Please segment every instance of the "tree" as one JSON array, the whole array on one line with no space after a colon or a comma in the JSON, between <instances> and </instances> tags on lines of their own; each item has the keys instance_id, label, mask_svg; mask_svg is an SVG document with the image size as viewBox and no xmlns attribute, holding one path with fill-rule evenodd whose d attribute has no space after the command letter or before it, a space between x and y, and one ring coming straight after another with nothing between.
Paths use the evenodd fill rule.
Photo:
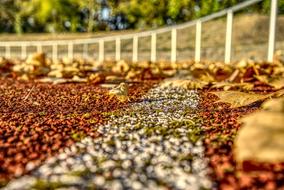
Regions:
<instances>
[{"instance_id":1,"label":"tree","mask_svg":"<svg viewBox=\"0 0 284 190\"><path fill-rule=\"evenodd\" d=\"M213 13L246 0L0 0L0 31L21 33L28 32L86 32L84 31L92 32L98 30L136 28L143 29L184 22ZM255 11L267 14L269 13L271 0L265 0L240 12ZM279 14L284 13L284 0L278 0ZM106 11L111 13L111 17L102 18L103 13Z\"/></svg>"},{"instance_id":2,"label":"tree","mask_svg":"<svg viewBox=\"0 0 284 190\"><path fill-rule=\"evenodd\" d=\"M214 12L216 12L221 9L221 4L219 0L209 0L205 1L201 1L198 3L199 9L200 10L196 12L196 17L199 17L208 15Z\"/></svg>"},{"instance_id":3,"label":"tree","mask_svg":"<svg viewBox=\"0 0 284 190\"><path fill-rule=\"evenodd\" d=\"M0 20L2 27L6 26L11 26L10 31L13 27L14 29L15 30L19 32L17 33L21 33L21 26L20 28L16 28L20 25L21 21L19 16L18 15L19 10L19 6L18 6L20 2L17 0L3 0L0 5ZM2 24L3 22L4 24L4 26Z\"/></svg>"},{"instance_id":4,"label":"tree","mask_svg":"<svg viewBox=\"0 0 284 190\"><path fill-rule=\"evenodd\" d=\"M190 0L128 0L130 1L122 0L109 0L110 4L112 8L114 16L121 14L125 15L129 23L129 28L139 28L156 27L168 24L180 22L193 18L194 14L193 15L194 5L194 1Z\"/></svg>"},{"instance_id":5,"label":"tree","mask_svg":"<svg viewBox=\"0 0 284 190\"><path fill-rule=\"evenodd\" d=\"M33 17L40 25L44 27L43 31L53 32L68 31L76 32L77 27L79 22L79 9L80 1L74 0L43 0L45 1L39 0L28 0L21 3L21 10L16 14L22 17Z\"/></svg>"}]
</instances>

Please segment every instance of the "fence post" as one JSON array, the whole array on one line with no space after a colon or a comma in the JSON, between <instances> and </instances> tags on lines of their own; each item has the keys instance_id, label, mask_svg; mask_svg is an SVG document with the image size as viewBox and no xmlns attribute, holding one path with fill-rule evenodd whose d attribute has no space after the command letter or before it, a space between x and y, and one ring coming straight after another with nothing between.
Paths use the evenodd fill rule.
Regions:
<instances>
[{"instance_id":1,"label":"fence post","mask_svg":"<svg viewBox=\"0 0 284 190\"><path fill-rule=\"evenodd\" d=\"M26 44L22 44L21 47L21 58L24 59L27 57L27 45Z\"/></svg>"},{"instance_id":2,"label":"fence post","mask_svg":"<svg viewBox=\"0 0 284 190\"><path fill-rule=\"evenodd\" d=\"M269 62L273 62L273 58L275 49L275 42L276 28L277 10L277 0L271 0L270 18L269 38L268 47L268 56L267 61Z\"/></svg>"},{"instance_id":3,"label":"fence post","mask_svg":"<svg viewBox=\"0 0 284 190\"><path fill-rule=\"evenodd\" d=\"M228 10L227 15L226 33L225 52L225 55L224 60L225 58L225 63L230 63L231 61L231 56L232 42L232 38L233 22L233 12L232 10Z\"/></svg>"},{"instance_id":4,"label":"fence post","mask_svg":"<svg viewBox=\"0 0 284 190\"><path fill-rule=\"evenodd\" d=\"M133 62L137 62L138 60L138 37L136 34L133 38L133 51L132 60Z\"/></svg>"},{"instance_id":5,"label":"fence post","mask_svg":"<svg viewBox=\"0 0 284 190\"><path fill-rule=\"evenodd\" d=\"M74 55L72 54L74 53L73 50L73 46L74 46L72 42L69 42L68 45L68 57L71 59L73 59Z\"/></svg>"},{"instance_id":6,"label":"fence post","mask_svg":"<svg viewBox=\"0 0 284 190\"><path fill-rule=\"evenodd\" d=\"M201 38L202 28L202 24L200 20L197 20L196 25L196 32L195 47L195 61L198 62L200 61L201 55Z\"/></svg>"},{"instance_id":7,"label":"fence post","mask_svg":"<svg viewBox=\"0 0 284 190\"><path fill-rule=\"evenodd\" d=\"M6 45L5 48L5 57L7 58L11 58L11 46L10 45Z\"/></svg>"},{"instance_id":8,"label":"fence post","mask_svg":"<svg viewBox=\"0 0 284 190\"><path fill-rule=\"evenodd\" d=\"M151 35L151 60L150 58L151 62L156 62L156 39L157 35L154 31Z\"/></svg>"},{"instance_id":9,"label":"fence post","mask_svg":"<svg viewBox=\"0 0 284 190\"><path fill-rule=\"evenodd\" d=\"M89 44L85 43L83 45L83 57L88 58L88 45Z\"/></svg>"},{"instance_id":10,"label":"fence post","mask_svg":"<svg viewBox=\"0 0 284 190\"><path fill-rule=\"evenodd\" d=\"M115 57L116 61L122 60L121 59L121 41L119 37L117 37L115 41Z\"/></svg>"},{"instance_id":11,"label":"fence post","mask_svg":"<svg viewBox=\"0 0 284 190\"><path fill-rule=\"evenodd\" d=\"M171 31L171 62L176 62L177 54L177 29L175 28L174 27Z\"/></svg>"},{"instance_id":12,"label":"fence post","mask_svg":"<svg viewBox=\"0 0 284 190\"><path fill-rule=\"evenodd\" d=\"M99 61L99 62L103 62L104 60L104 40L101 39L99 42L99 59L98 57Z\"/></svg>"},{"instance_id":13,"label":"fence post","mask_svg":"<svg viewBox=\"0 0 284 190\"><path fill-rule=\"evenodd\" d=\"M41 44L37 44L36 48L37 46L37 50L38 54L40 52L42 52L42 45Z\"/></svg>"},{"instance_id":14,"label":"fence post","mask_svg":"<svg viewBox=\"0 0 284 190\"><path fill-rule=\"evenodd\" d=\"M55 42L52 46L52 57L53 61L56 61L58 58L58 46Z\"/></svg>"}]
</instances>

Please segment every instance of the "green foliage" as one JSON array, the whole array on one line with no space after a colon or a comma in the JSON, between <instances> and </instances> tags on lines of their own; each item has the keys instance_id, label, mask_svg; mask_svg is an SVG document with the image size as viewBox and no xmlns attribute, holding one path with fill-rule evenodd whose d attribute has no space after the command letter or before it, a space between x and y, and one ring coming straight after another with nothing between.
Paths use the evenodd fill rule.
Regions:
<instances>
[{"instance_id":1,"label":"green foliage","mask_svg":"<svg viewBox=\"0 0 284 190\"><path fill-rule=\"evenodd\" d=\"M14 32L18 33L29 32L74 32L81 31L92 32L101 29L106 29L109 27L100 17L103 7L110 7L112 19L119 15L123 15L129 28L137 28L141 29L145 28L156 27L188 21L203 16L208 15L212 13L245 1L245 0L172 0L84 0L2 0L0 4L0 32ZM268 14L270 10L270 0L265 0L244 11L251 10L263 13ZM284 0L278 0L279 8L279 13L284 13Z\"/></svg>"},{"instance_id":2,"label":"green foliage","mask_svg":"<svg viewBox=\"0 0 284 190\"><path fill-rule=\"evenodd\" d=\"M126 16L130 25L130 27L135 28L141 28L162 26L163 25L172 23L181 22L192 19L194 14L194 0L137 0L123 1L111 0L110 3L115 14L122 14Z\"/></svg>"},{"instance_id":3,"label":"green foliage","mask_svg":"<svg viewBox=\"0 0 284 190\"><path fill-rule=\"evenodd\" d=\"M63 31L65 30L64 26L64 22L67 21L71 22L71 24L70 31L75 32L76 30L76 25L79 21L78 16L78 5L80 5L80 1L70 0L31 0L22 3L22 7L23 7L19 13L19 14L24 15L34 15L34 17L38 22L44 26L46 31L51 32L56 32Z\"/></svg>"}]
</instances>

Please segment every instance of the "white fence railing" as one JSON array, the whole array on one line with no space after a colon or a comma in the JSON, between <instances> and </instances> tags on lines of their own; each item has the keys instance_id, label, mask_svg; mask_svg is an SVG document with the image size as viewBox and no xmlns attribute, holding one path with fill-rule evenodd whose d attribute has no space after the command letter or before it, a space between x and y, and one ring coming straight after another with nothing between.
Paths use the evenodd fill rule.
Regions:
<instances>
[{"instance_id":1,"label":"white fence railing","mask_svg":"<svg viewBox=\"0 0 284 190\"><path fill-rule=\"evenodd\" d=\"M37 52L42 52L47 47L52 47L52 57L55 61L59 55L58 46L67 46L67 53L68 57L73 58L74 56L74 45L83 45L82 56L88 56L88 47L92 44L98 44L99 47L98 52L98 61L105 61L105 42L114 41L115 43L115 60L121 60L121 40L133 39L132 54L132 61L138 61L139 47L139 38L144 37L151 37L150 61L155 62L157 59L157 35L167 32L171 32L171 52L170 60L174 63L177 59L177 30L195 26L196 27L195 44L195 61L201 61L202 23L224 16L227 16L225 48L224 62L229 63L231 60L233 24L233 17L235 12L262 1L264 0L249 0L229 8L199 19L181 24L148 31L129 34L117 35L105 37L86 39L64 40L54 41L56 40L42 41L5 41L0 42L0 47L4 48L6 57L11 57L11 47L19 47L21 48L20 52L21 58L25 58L28 54L27 49L29 47L36 47ZM271 62L273 61L273 57L275 45L275 35L277 12L277 0L271 0L271 4L270 23L267 61Z\"/></svg>"}]
</instances>

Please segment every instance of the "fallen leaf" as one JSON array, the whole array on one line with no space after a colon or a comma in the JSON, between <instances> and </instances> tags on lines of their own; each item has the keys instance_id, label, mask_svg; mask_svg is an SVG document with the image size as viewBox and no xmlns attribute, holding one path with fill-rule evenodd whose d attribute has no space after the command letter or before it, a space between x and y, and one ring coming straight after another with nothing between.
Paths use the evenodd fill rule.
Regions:
<instances>
[{"instance_id":1,"label":"fallen leaf","mask_svg":"<svg viewBox=\"0 0 284 190\"><path fill-rule=\"evenodd\" d=\"M102 73L93 73L95 74L91 74L88 79L88 80L94 84L103 83L105 80L105 75Z\"/></svg>"},{"instance_id":2,"label":"fallen leaf","mask_svg":"<svg viewBox=\"0 0 284 190\"><path fill-rule=\"evenodd\" d=\"M112 72L116 73L123 74L127 73L129 71L130 67L129 63L125 62L127 61L122 60L120 61L118 61L112 69Z\"/></svg>"},{"instance_id":3,"label":"fallen leaf","mask_svg":"<svg viewBox=\"0 0 284 190\"><path fill-rule=\"evenodd\" d=\"M233 82L238 76L240 72L239 68L238 70L237 68L231 75L228 80L229 82Z\"/></svg>"},{"instance_id":4,"label":"fallen leaf","mask_svg":"<svg viewBox=\"0 0 284 190\"><path fill-rule=\"evenodd\" d=\"M280 89L284 87L284 77L280 78L273 80L268 84L276 89Z\"/></svg>"},{"instance_id":5,"label":"fallen leaf","mask_svg":"<svg viewBox=\"0 0 284 190\"><path fill-rule=\"evenodd\" d=\"M283 112L284 114L284 98L278 99L280 98L275 98L277 99L271 99L264 102L261 106L264 110L266 110L274 112Z\"/></svg>"},{"instance_id":6,"label":"fallen leaf","mask_svg":"<svg viewBox=\"0 0 284 190\"><path fill-rule=\"evenodd\" d=\"M219 89L222 88L226 91L227 91L233 88L237 88L239 89L248 91L253 89L254 85L250 83L238 83L222 82L217 82L213 83L213 84L211 88L215 88Z\"/></svg>"},{"instance_id":7,"label":"fallen leaf","mask_svg":"<svg viewBox=\"0 0 284 190\"><path fill-rule=\"evenodd\" d=\"M255 78L259 81L264 83L267 84L269 83L268 76L266 75L255 75L254 78Z\"/></svg>"},{"instance_id":8,"label":"fallen leaf","mask_svg":"<svg viewBox=\"0 0 284 190\"><path fill-rule=\"evenodd\" d=\"M240 163L244 161L265 162L267 163L284 162L284 116L283 112L284 102L284 98L275 99L269 100L262 105L267 110L262 110L248 115L241 119L244 125L239 131L234 143L235 145L234 153L235 153L236 160ZM275 107L280 105L282 106L275 109Z\"/></svg>"},{"instance_id":9,"label":"fallen leaf","mask_svg":"<svg viewBox=\"0 0 284 190\"><path fill-rule=\"evenodd\" d=\"M121 83L116 87L115 87L109 91L109 94L111 97L116 96L119 100L123 102L127 100L128 100L128 88L129 88L127 84L125 83Z\"/></svg>"},{"instance_id":10,"label":"fallen leaf","mask_svg":"<svg viewBox=\"0 0 284 190\"><path fill-rule=\"evenodd\" d=\"M231 104L231 108L235 108L249 105L256 102L264 100L268 98L270 98L279 97L284 95L284 89L283 89L275 92L264 95L265 94L260 94L248 93L236 91L228 91L210 92L210 93L214 94L219 97L219 100L215 103L219 102L222 102Z\"/></svg>"},{"instance_id":11,"label":"fallen leaf","mask_svg":"<svg viewBox=\"0 0 284 190\"><path fill-rule=\"evenodd\" d=\"M161 85L161 87L171 87L176 88L193 89L201 89L208 85L208 82L201 81L197 80L189 79L172 79L164 81Z\"/></svg>"},{"instance_id":12,"label":"fallen leaf","mask_svg":"<svg viewBox=\"0 0 284 190\"><path fill-rule=\"evenodd\" d=\"M231 104L231 108L235 108L239 107L246 106L255 102L263 100L269 97L269 95L255 94L242 92L236 91L222 91L218 92L209 92L218 96L220 100L216 101L218 102L222 102Z\"/></svg>"},{"instance_id":13,"label":"fallen leaf","mask_svg":"<svg viewBox=\"0 0 284 190\"><path fill-rule=\"evenodd\" d=\"M201 75L199 78L199 80L207 82L214 82L215 80L213 76L207 72L204 73L206 74Z\"/></svg>"}]
</instances>

